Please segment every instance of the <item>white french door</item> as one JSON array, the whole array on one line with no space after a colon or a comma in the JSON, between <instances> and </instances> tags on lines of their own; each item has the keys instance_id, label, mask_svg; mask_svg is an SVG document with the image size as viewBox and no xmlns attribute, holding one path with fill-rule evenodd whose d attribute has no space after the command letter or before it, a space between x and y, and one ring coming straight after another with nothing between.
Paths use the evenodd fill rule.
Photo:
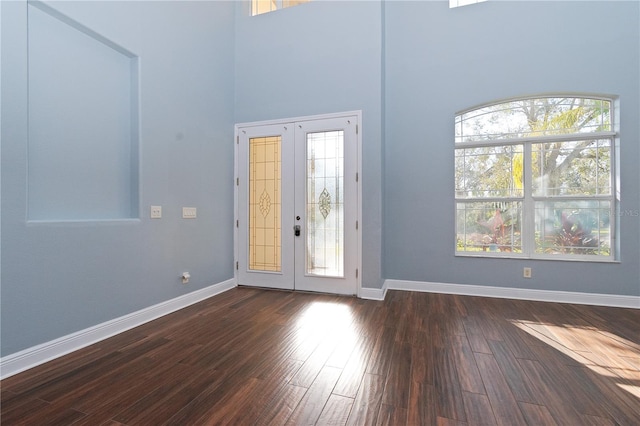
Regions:
<instances>
[{"instance_id":1,"label":"white french door","mask_svg":"<svg viewBox=\"0 0 640 426\"><path fill-rule=\"evenodd\" d=\"M359 112L341 115L304 118L278 122L236 125L237 156L237 203L236 264L238 284L242 285L343 294L356 294L358 286L359 250L358 130L360 118Z\"/></svg>"}]
</instances>

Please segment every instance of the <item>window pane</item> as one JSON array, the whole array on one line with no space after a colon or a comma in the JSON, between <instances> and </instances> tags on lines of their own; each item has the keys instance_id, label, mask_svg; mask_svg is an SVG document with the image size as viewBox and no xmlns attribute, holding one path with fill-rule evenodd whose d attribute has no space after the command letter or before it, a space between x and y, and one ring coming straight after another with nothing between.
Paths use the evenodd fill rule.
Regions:
<instances>
[{"instance_id":1,"label":"window pane","mask_svg":"<svg viewBox=\"0 0 640 426\"><path fill-rule=\"evenodd\" d=\"M300 4L306 3L311 0L283 0L282 3L282 7L285 8L299 5Z\"/></svg>"},{"instance_id":2,"label":"window pane","mask_svg":"<svg viewBox=\"0 0 640 426\"><path fill-rule=\"evenodd\" d=\"M277 5L275 0L252 0L252 15L256 15L272 11L277 9Z\"/></svg>"},{"instance_id":3,"label":"window pane","mask_svg":"<svg viewBox=\"0 0 640 426\"><path fill-rule=\"evenodd\" d=\"M522 252L521 234L522 212L522 202L458 202L456 227L457 239L457 252Z\"/></svg>"},{"instance_id":4,"label":"window pane","mask_svg":"<svg viewBox=\"0 0 640 426\"><path fill-rule=\"evenodd\" d=\"M464 149L455 149L455 170L456 198L468 198L523 197L523 148L521 144L512 146L498 146Z\"/></svg>"},{"instance_id":5,"label":"window pane","mask_svg":"<svg viewBox=\"0 0 640 426\"><path fill-rule=\"evenodd\" d=\"M254 138L249 139L249 269L254 270L280 272L281 266L281 136Z\"/></svg>"},{"instance_id":6,"label":"window pane","mask_svg":"<svg viewBox=\"0 0 640 426\"><path fill-rule=\"evenodd\" d=\"M473 4L480 3L485 1L487 0L449 0L449 7L452 8L470 5Z\"/></svg>"},{"instance_id":7,"label":"window pane","mask_svg":"<svg viewBox=\"0 0 640 426\"><path fill-rule=\"evenodd\" d=\"M572 255L596 255L609 256L611 252L610 217L610 209L611 205L609 201L587 200L558 202L548 201L535 203L535 224L536 253Z\"/></svg>"},{"instance_id":8,"label":"window pane","mask_svg":"<svg viewBox=\"0 0 640 426\"><path fill-rule=\"evenodd\" d=\"M467 112L456 117L455 138L456 143L524 137L580 133L590 133L611 130L611 124L610 101L605 100L571 97L550 97L543 98L519 100L491 105Z\"/></svg>"},{"instance_id":9,"label":"window pane","mask_svg":"<svg viewBox=\"0 0 640 426\"><path fill-rule=\"evenodd\" d=\"M584 141L559 142L534 144L532 150L533 189L534 196L580 195L611 195L611 140L588 140Z\"/></svg>"},{"instance_id":10,"label":"window pane","mask_svg":"<svg viewBox=\"0 0 640 426\"><path fill-rule=\"evenodd\" d=\"M252 8L252 14L253 16L273 11L280 9L299 5L305 3L309 2L311 0L251 0Z\"/></svg>"}]
</instances>

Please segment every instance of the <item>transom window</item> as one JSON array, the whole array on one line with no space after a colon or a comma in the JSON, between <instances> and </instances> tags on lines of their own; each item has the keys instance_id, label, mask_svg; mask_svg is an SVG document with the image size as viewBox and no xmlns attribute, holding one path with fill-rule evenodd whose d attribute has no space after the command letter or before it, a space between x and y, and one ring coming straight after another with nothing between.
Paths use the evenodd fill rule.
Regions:
<instances>
[{"instance_id":1,"label":"transom window","mask_svg":"<svg viewBox=\"0 0 640 426\"><path fill-rule=\"evenodd\" d=\"M589 260L613 260L612 237L614 229L614 161L613 100L603 98L550 96L514 100L489 105L460 113L455 118L455 184L456 216L456 254L463 255Z\"/></svg>"},{"instance_id":2,"label":"transom window","mask_svg":"<svg viewBox=\"0 0 640 426\"><path fill-rule=\"evenodd\" d=\"M468 6L466 5L474 4L486 1L487 0L449 0L449 7L452 8L463 6Z\"/></svg>"},{"instance_id":3,"label":"transom window","mask_svg":"<svg viewBox=\"0 0 640 426\"><path fill-rule=\"evenodd\" d=\"M269 12L277 10L284 8L290 7L309 2L310 0L252 0L252 16Z\"/></svg>"}]
</instances>

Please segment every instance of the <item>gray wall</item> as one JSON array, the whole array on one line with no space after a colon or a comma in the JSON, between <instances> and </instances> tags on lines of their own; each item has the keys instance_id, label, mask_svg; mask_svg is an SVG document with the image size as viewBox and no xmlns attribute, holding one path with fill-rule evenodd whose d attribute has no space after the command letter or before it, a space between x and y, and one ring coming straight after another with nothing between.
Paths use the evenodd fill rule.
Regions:
<instances>
[{"instance_id":1,"label":"gray wall","mask_svg":"<svg viewBox=\"0 0 640 426\"><path fill-rule=\"evenodd\" d=\"M626 295L640 295L639 198L639 87L640 15L638 2L490 2L450 10L446 2L386 2L386 80L385 187L384 258L386 278L434 282ZM619 217L621 255L619 264L467 258L454 257L454 185L453 118L457 111L504 98L551 92L571 92L619 95L621 110L620 145L621 211L629 213ZM533 279L522 279L523 266L532 266Z\"/></svg>"},{"instance_id":2,"label":"gray wall","mask_svg":"<svg viewBox=\"0 0 640 426\"><path fill-rule=\"evenodd\" d=\"M139 179L115 167L129 160L111 160L119 148L94 146L69 162L68 141L56 136L44 119L27 122L28 112L55 115L61 110L72 111L77 119L61 118L68 137L86 138L75 143L79 149L98 140L103 144L119 143L118 135L107 135L98 126L110 112L117 114L119 103L98 84L87 83L84 95L73 91L84 77L92 77L94 83L111 79L123 55L101 54L95 41L46 17L32 23L32 32L41 29L42 19L62 31L71 32L68 52L40 52L31 58L50 62L37 69L40 85L58 88L62 94L40 92L31 106L27 101L27 9L34 8L23 2L2 2L2 223L1 352L3 356L115 318L233 277L233 172L234 2L52 2L55 8L83 26L139 56L139 144ZM35 215L27 222L29 178L46 187ZM109 189L133 196L134 212L111 207L118 202ZM197 220L181 220L181 206L198 207ZM149 220L149 205L163 206L163 219ZM99 186L97 190L88 190L96 200L82 202L88 180ZM28 131L35 136L43 127L52 137L28 140ZM191 283L183 286L179 278L182 271L191 271ZM73 168L75 183L68 181L68 166ZM54 200L66 198L67 208L56 205ZM113 90L119 90L124 78L119 76ZM46 149L45 159L33 155ZM96 49L84 51L87 43ZM106 170L95 169L106 162ZM98 109L83 115L83 110Z\"/></svg>"},{"instance_id":3,"label":"gray wall","mask_svg":"<svg viewBox=\"0 0 640 426\"><path fill-rule=\"evenodd\" d=\"M74 165L57 150L50 150L49 164L71 164L75 172L88 172L91 180L106 191L97 203L111 207L114 188L131 198L130 206L94 211L55 173L47 175L56 190L78 204L84 220L48 210L57 198L45 191L36 200L47 200L28 221L28 177L41 176L28 168L35 152L27 137L38 123L28 123L27 6L24 2L2 2L2 246L1 327L3 356L66 335L233 277L233 123L362 109L363 115L363 286L381 289L384 278L639 296L640 219L632 213L640 210L639 6L637 2L492 2L450 10L445 2L362 1L346 2L319 1L266 15L249 18L246 2L193 2L54 2L53 6L77 22L136 55L139 66L139 142L119 134L120 147L132 146L134 176L112 168L104 177L125 179L122 187L96 178L103 174ZM454 257L453 116L461 109L507 97L560 91L619 95L621 108L621 206L620 229L621 262L616 264L459 258ZM85 135L96 124L77 119L69 133ZM181 206L198 207L198 220L180 219ZM149 205L163 205L163 220L149 220ZM192 283L183 287L178 277L185 270L191 271ZM521 279L524 265L533 267L534 279ZM43 86L60 84L59 78L43 75ZM75 100L57 107L83 112ZM86 164L100 165L94 156ZM100 68L90 74L102 78Z\"/></svg>"}]
</instances>

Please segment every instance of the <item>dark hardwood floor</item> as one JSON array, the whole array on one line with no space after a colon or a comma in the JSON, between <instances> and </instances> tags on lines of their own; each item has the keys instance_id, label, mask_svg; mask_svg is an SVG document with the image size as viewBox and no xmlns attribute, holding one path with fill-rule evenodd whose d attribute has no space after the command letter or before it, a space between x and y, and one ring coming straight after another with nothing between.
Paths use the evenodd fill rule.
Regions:
<instances>
[{"instance_id":1,"label":"dark hardwood floor","mask_svg":"<svg viewBox=\"0 0 640 426\"><path fill-rule=\"evenodd\" d=\"M162 425L256 424L291 425L640 425L640 314L638 310L421 293L390 291L384 303L336 296L237 288L0 382L1 392L1 421L3 425Z\"/></svg>"}]
</instances>

